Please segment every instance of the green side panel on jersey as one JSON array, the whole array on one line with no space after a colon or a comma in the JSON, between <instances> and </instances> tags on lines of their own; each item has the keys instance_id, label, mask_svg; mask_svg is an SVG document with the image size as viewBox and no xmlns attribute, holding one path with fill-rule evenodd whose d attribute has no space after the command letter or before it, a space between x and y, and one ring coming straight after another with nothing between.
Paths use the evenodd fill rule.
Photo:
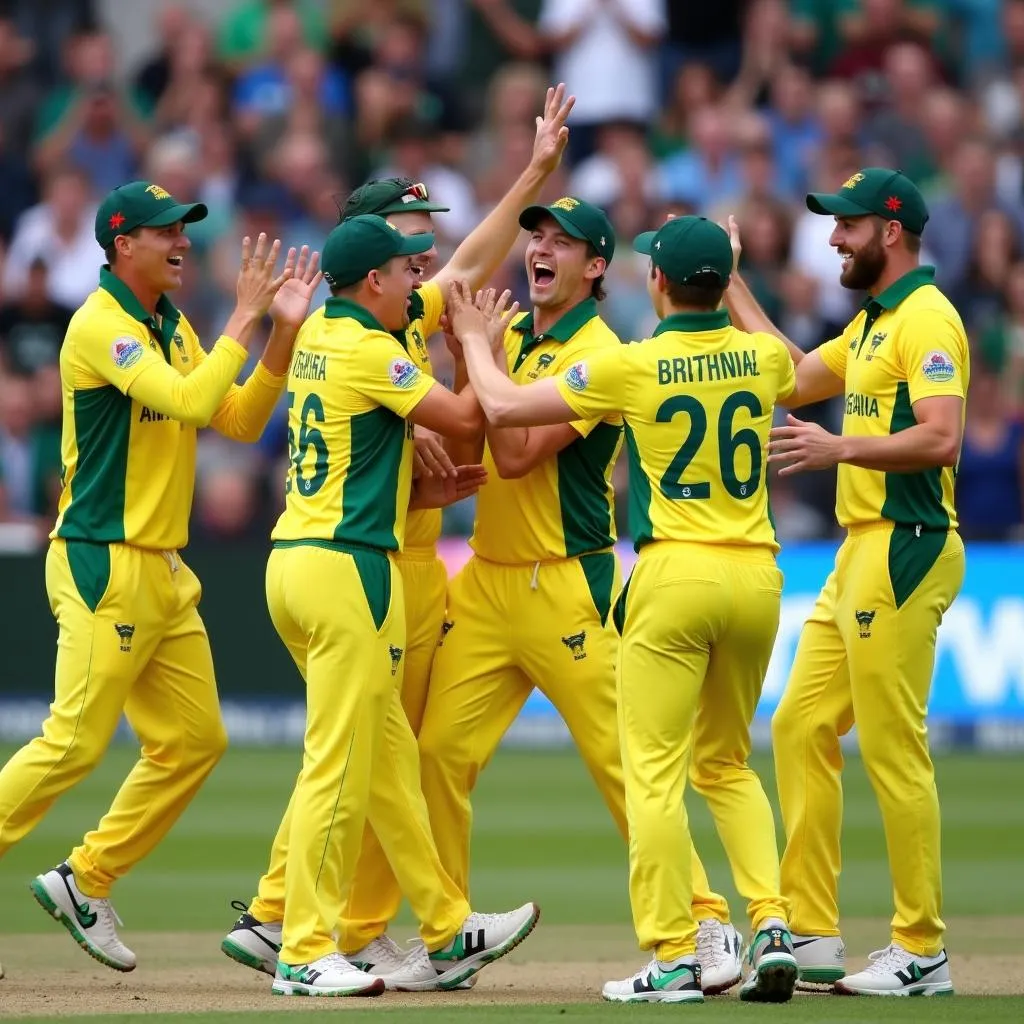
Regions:
<instances>
[{"instance_id":1,"label":"green side panel on jersey","mask_svg":"<svg viewBox=\"0 0 1024 1024\"><path fill-rule=\"evenodd\" d=\"M652 498L651 484L644 471L633 432L627 423L625 427L625 442L627 450L629 474L628 495L628 521L635 551L639 551L641 547L653 540L653 528L650 513Z\"/></svg>"},{"instance_id":2,"label":"green side panel on jersey","mask_svg":"<svg viewBox=\"0 0 1024 1024\"><path fill-rule=\"evenodd\" d=\"M881 516L894 522L914 526L919 525L926 529L944 530L949 528L949 517L942 503L942 467L935 468L913 473L885 473L885 496L881 511ZM902 381L897 384L897 389L890 426L890 434L895 434L916 425L907 383Z\"/></svg>"},{"instance_id":3,"label":"green side panel on jersey","mask_svg":"<svg viewBox=\"0 0 1024 1024\"><path fill-rule=\"evenodd\" d=\"M66 544L66 553L73 580L80 596L90 612L95 613L109 585L111 564L109 546L105 544L68 540Z\"/></svg>"},{"instance_id":4,"label":"green side panel on jersey","mask_svg":"<svg viewBox=\"0 0 1024 1024\"><path fill-rule=\"evenodd\" d=\"M593 601L602 625L606 623L611 608L616 568L616 558L612 552L595 552L581 555L579 560Z\"/></svg>"},{"instance_id":5,"label":"green side panel on jersey","mask_svg":"<svg viewBox=\"0 0 1024 1024\"><path fill-rule=\"evenodd\" d=\"M920 585L943 551L949 534L945 531L927 530L917 531L915 527L902 524L896 524L890 537L887 564L888 571L896 608L901 608Z\"/></svg>"},{"instance_id":6,"label":"green side panel on jersey","mask_svg":"<svg viewBox=\"0 0 1024 1024\"><path fill-rule=\"evenodd\" d=\"M580 437L557 453L558 488L562 526L567 558L614 545L613 505L608 495L606 475L619 443L621 428L602 421L585 437Z\"/></svg>"},{"instance_id":7,"label":"green side panel on jersey","mask_svg":"<svg viewBox=\"0 0 1024 1024\"><path fill-rule=\"evenodd\" d=\"M400 471L406 427L405 420L384 407L378 407L370 411L353 416L350 423L351 461L344 481L341 520L334 532L334 539L389 550L398 550L396 532L398 480Z\"/></svg>"},{"instance_id":8,"label":"green side panel on jersey","mask_svg":"<svg viewBox=\"0 0 1024 1024\"><path fill-rule=\"evenodd\" d=\"M125 537L124 519L132 402L112 385L74 392L73 400L74 429L79 457L71 483L71 501L65 511L59 532L60 537L98 542L122 542Z\"/></svg>"}]
</instances>

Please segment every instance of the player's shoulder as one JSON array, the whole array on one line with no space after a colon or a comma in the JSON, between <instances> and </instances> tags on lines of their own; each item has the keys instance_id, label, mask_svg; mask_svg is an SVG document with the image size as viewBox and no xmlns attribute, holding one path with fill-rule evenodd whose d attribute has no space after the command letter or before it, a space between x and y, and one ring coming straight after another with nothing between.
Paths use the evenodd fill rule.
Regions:
<instances>
[{"instance_id":1,"label":"player's shoulder","mask_svg":"<svg viewBox=\"0 0 1024 1024\"><path fill-rule=\"evenodd\" d=\"M621 339L599 314L593 317L584 324L570 340L570 344L577 344L582 347L597 348L621 347Z\"/></svg>"},{"instance_id":2,"label":"player's shoulder","mask_svg":"<svg viewBox=\"0 0 1024 1024\"><path fill-rule=\"evenodd\" d=\"M119 338L132 339L144 343L149 341L148 328L123 308L109 292L98 288L90 294L72 316L66 334L66 344L70 347L100 343L110 344Z\"/></svg>"},{"instance_id":3,"label":"player's shoulder","mask_svg":"<svg viewBox=\"0 0 1024 1024\"><path fill-rule=\"evenodd\" d=\"M937 320L944 321L953 329L960 333L965 333L962 319L958 310L946 294L935 283L929 283L917 288L906 297L900 307L900 312L906 314L906 325L913 327L922 317L933 323Z\"/></svg>"}]
</instances>

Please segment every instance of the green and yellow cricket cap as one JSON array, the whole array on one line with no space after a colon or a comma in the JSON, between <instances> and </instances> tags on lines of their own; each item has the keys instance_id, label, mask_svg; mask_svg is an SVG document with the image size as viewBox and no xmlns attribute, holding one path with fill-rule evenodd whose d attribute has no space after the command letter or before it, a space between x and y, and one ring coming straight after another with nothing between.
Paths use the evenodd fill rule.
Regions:
<instances>
[{"instance_id":1,"label":"green and yellow cricket cap","mask_svg":"<svg viewBox=\"0 0 1024 1024\"><path fill-rule=\"evenodd\" d=\"M520 214L519 223L524 230L532 231L543 217L551 216L569 236L589 242L600 257L611 263L615 247L615 236L613 227L607 215L601 208L575 197L565 196L547 206L537 205L528 207Z\"/></svg>"},{"instance_id":2,"label":"green and yellow cricket cap","mask_svg":"<svg viewBox=\"0 0 1024 1024\"><path fill-rule=\"evenodd\" d=\"M340 212L339 222L361 215L372 214L385 217L389 214L408 212L448 212L450 208L430 201L427 185L402 176L378 180L371 180L353 191L349 196Z\"/></svg>"},{"instance_id":3,"label":"green and yellow cricket cap","mask_svg":"<svg viewBox=\"0 0 1024 1024\"><path fill-rule=\"evenodd\" d=\"M372 270L380 268L394 257L418 254L429 250L434 244L434 234L419 234L406 236L379 215L358 215L342 222L333 229L326 240L321 258L321 266L326 282L333 288L343 288L358 282Z\"/></svg>"},{"instance_id":4,"label":"green and yellow cricket cap","mask_svg":"<svg viewBox=\"0 0 1024 1024\"><path fill-rule=\"evenodd\" d=\"M134 181L116 188L107 195L100 204L95 218L95 237L100 246L105 249L112 245L116 237L140 227L165 227L180 221L191 223L204 219L209 213L204 203L181 204L169 193L159 185L144 181Z\"/></svg>"},{"instance_id":5,"label":"green and yellow cricket cap","mask_svg":"<svg viewBox=\"0 0 1024 1024\"><path fill-rule=\"evenodd\" d=\"M858 217L872 214L901 223L907 230L915 234L921 234L929 216L923 196L915 184L899 170L872 167L862 169L849 177L835 193L811 193L806 196L806 207L816 214L828 214L839 217Z\"/></svg>"},{"instance_id":6,"label":"green and yellow cricket cap","mask_svg":"<svg viewBox=\"0 0 1024 1024\"><path fill-rule=\"evenodd\" d=\"M701 216L682 216L667 221L658 230L641 233L634 240L634 249L639 253L651 256L653 264L661 270L670 281L681 284L696 283L710 283L709 278L713 278L719 285L726 285L732 273L733 256L729 235L716 223Z\"/></svg>"}]
</instances>

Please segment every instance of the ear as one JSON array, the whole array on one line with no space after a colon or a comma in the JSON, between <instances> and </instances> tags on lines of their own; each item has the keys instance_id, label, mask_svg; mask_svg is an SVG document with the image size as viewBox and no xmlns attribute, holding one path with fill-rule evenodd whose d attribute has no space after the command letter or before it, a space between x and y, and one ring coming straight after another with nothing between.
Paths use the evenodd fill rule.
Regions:
<instances>
[{"instance_id":1,"label":"ear","mask_svg":"<svg viewBox=\"0 0 1024 1024\"><path fill-rule=\"evenodd\" d=\"M653 265L653 270L657 292L666 293L669 291L669 281L661 268Z\"/></svg>"},{"instance_id":2,"label":"ear","mask_svg":"<svg viewBox=\"0 0 1024 1024\"><path fill-rule=\"evenodd\" d=\"M383 290L383 286L381 274L378 269L373 269L368 274L366 280L370 288L373 293L380 294Z\"/></svg>"},{"instance_id":3,"label":"ear","mask_svg":"<svg viewBox=\"0 0 1024 1024\"><path fill-rule=\"evenodd\" d=\"M119 257L126 257L130 256L133 246L133 240L131 236L127 235L118 235L114 241L114 245Z\"/></svg>"},{"instance_id":4,"label":"ear","mask_svg":"<svg viewBox=\"0 0 1024 1024\"><path fill-rule=\"evenodd\" d=\"M883 232L883 243L888 246L896 245L899 241L903 232L903 227L901 223L894 220L886 221L885 229Z\"/></svg>"},{"instance_id":5,"label":"ear","mask_svg":"<svg viewBox=\"0 0 1024 1024\"><path fill-rule=\"evenodd\" d=\"M589 280L595 280L605 274L607 267L607 262L603 257L597 256L592 259L588 265L585 271L584 277Z\"/></svg>"}]
</instances>

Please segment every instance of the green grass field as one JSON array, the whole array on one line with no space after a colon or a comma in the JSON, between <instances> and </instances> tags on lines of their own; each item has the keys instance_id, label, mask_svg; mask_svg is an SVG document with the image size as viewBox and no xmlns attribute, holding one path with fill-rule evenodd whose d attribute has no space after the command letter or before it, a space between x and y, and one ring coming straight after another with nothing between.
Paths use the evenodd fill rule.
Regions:
<instances>
[{"instance_id":1,"label":"green grass field","mask_svg":"<svg viewBox=\"0 0 1024 1024\"><path fill-rule=\"evenodd\" d=\"M219 939L235 919L229 900L251 898L300 760L298 750L232 749L166 842L116 889L115 905L125 924L123 935L143 961L138 971L122 977L92 963L32 901L26 886L33 875L64 858L84 830L96 822L135 755L124 746L113 749L99 770L52 810L32 836L9 853L0 870L0 956L9 977L0 983L0 1017L32 1014L38 1019L143 1014L147 1019L227 1021L259 1013L261 1022L320 1009L399 1020L538 1021L567 1017L601 1021L667 1012L662 1008L608 1006L598 1001L600 979L641 967L628 912L625 851L577 756L568 752L502 751L482 778L475 801L473 898L480 910L503 909L533 898L544 912L536 934L506 961L485 972L476 991L452 997L387 995L377 1000L272 1000L266 979L228 962L217 950ZM995 994L945 1000L874 1000L805 996L783 1007L749 1007L732 998L710 1000L694 1011L724 1022L760 1017L847 1021L943 1019L1024 1020L1024 948L1019 938L1024 914L1024 829L1018 804L1024 770L1022 758L956 755L940 758L937 767L943 810L945 909L955 981L960 991ZM854 965L870 950L886 945L891 899L878 811L859 762L852 758L847 769L842 900L846 936ZM691 823L715 884L730 897L735 920L745 926L744 909L731 884L721 848L701 800L690 797ZM40 970L60 976L60 993L40 994ZM775 793L769 758L756 758L769 793ZM404 914L400 930L410 935L412 921Z\"/></svg>"}]
</instances>

